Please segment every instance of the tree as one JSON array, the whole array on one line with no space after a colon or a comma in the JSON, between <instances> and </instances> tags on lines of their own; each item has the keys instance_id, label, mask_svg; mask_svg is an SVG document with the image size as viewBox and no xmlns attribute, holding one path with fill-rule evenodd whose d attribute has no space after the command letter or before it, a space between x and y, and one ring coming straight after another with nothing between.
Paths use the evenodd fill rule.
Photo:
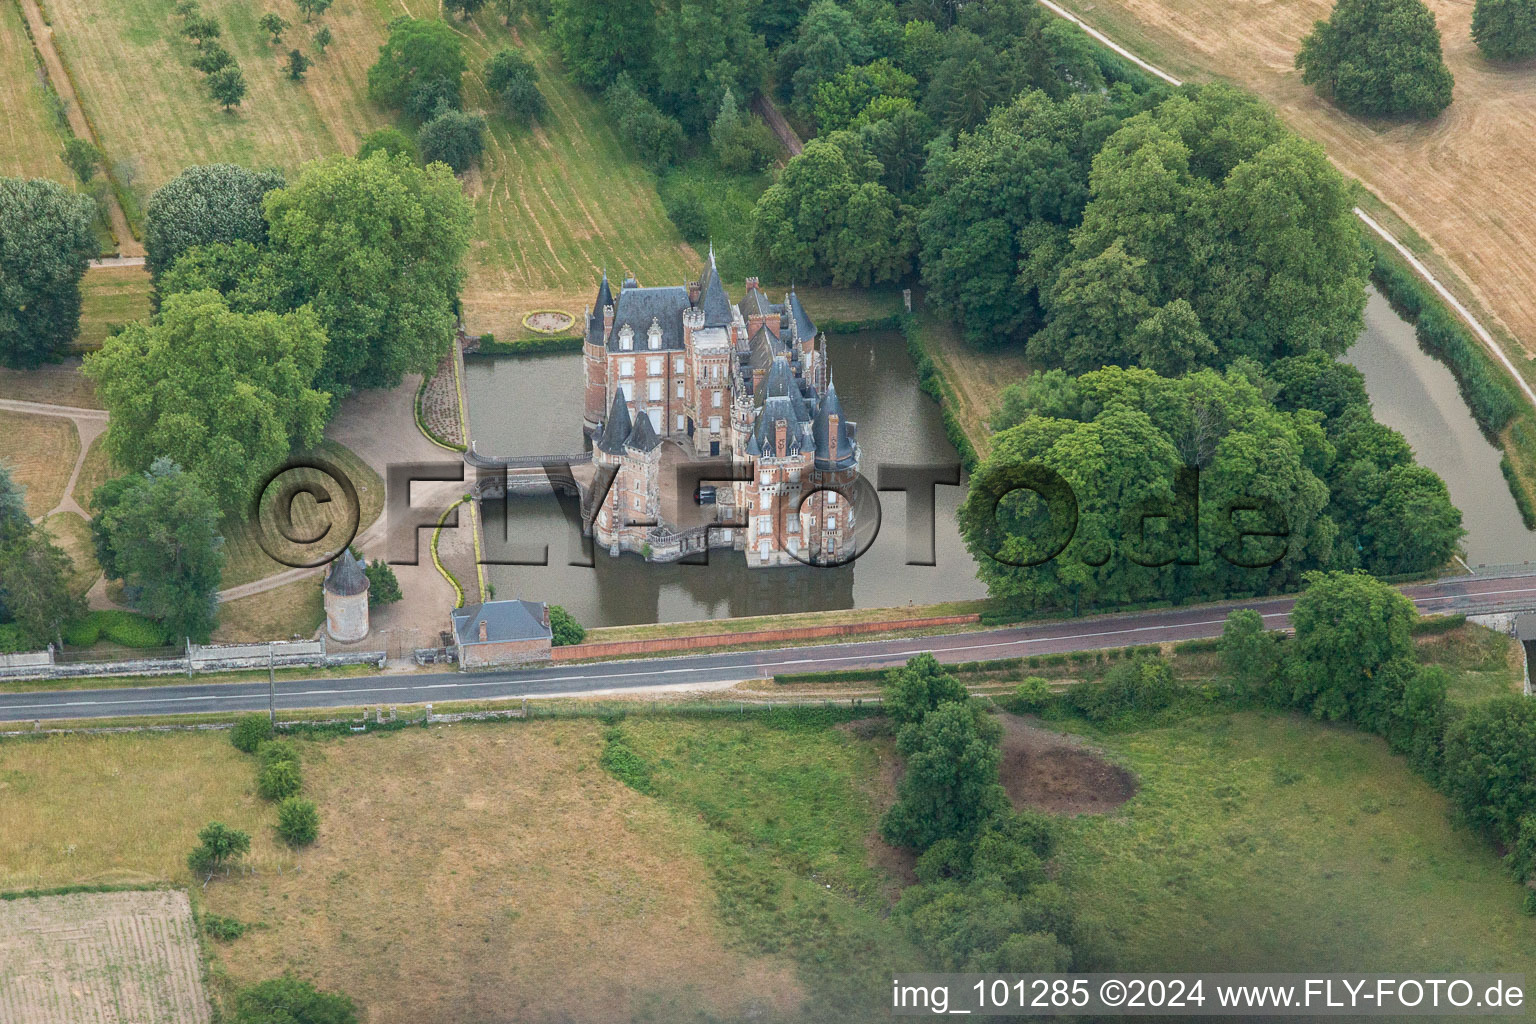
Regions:
<instances>
[{"instance_id":1,"label":"tree","mask_svg":"<svg viewBox=\"0 0 1536 1024\"><path fill-rule=\"evenodd\" d=\"M278 807L277 833L291 847L307 846L315 842L318 834L318 811L314 802L297 796L289 796L281 801Z\"/></svg>"},{"instance_id":2,"label":"tree","mask_svg":"<svg viewBox=\"0 0 1536 1024\"><path fill-rule=\"evenodd\" d=\"M752 31L751 18L755 5L748 0L659 0L654 22L654 60L658 98L689 132L701 132L718 109L727 87L746 97L758 91L767 76L767 48L761 36Z\"/></svg>"},{"instance_id":3,"label":"tree","mask_svg":"<svg viewBox=\"0 0 1536 1024\"><path fill-rule=\"evenodd\" d=\"M445 11L457 13L462 21L466 21L486 5L487 0L443 0L443 6Z\"/></svg>"},{"instance_id":4,"label":"tree","mask_svg":"<svg viewBox=\"0 0 1536 1024\"><path fill-rule=\"evenodd\" d=\"M322 25L314 34L312 38L313 43L319 53L323 56L327 48L333 40L333 35L329 26Z\"/></svg>"},{"instance_id":5,"label":"tree","mask_svg":"<svg viewBox=\"0 0 1536 1024\"><path fill-rule=\"evenodd\" d=\"M370 99L384 107L403 110L422 121L432 116L442 101L455 108L461 105L462 76L467 67L460 38L448 24L434 19L415 19L402 16L390 21L388 39L380 48L379 57L368 73Z\"/></svg>"},{"instance_id":6,"label":"tree","mask_svg":"<svg viewBox=\"0 0 1536 1024\"><path fill-rule=\"evenodd\" d=\"M269 195L266 206L271 248L295 290L294 304L310 303L327 335L318 387L338 398L354 387L396 386L405 372L429 372L453 340L455 304L463 278L462 261L468 246L470 211L462 189L446 167L420 168L404 157L377 153L362 161L337 156L307 165L292 184Z\"/></svg>"},{"instance_id":7,"label":"tree","mask_svg":"<svg viewBox=\"0 0 1536 1024\"><path fill-rule=\"evenodd\" d=\"M346 995L319 991L312 984L288 975L246 987L235 996L234 1024L357 1024L359 1018L354 1002Z\"/></svg>"},{"instance_id":8,"label":"tree","mask_svg":"<svg viewBox=\"0 0 1536 1024\"><path fill-rule=\"evenodd\" d=\"M1524 696L1501 696L1470 706L1462 717L1449 728L1445 741L1443 788L1467 823L1508 847L1519 840L1522 821L1536 811L1536 704Z\"/></svg>"},{"instance_id":9,"label":"tree","mask_svg":"<svg viewBox=\"0 0 1536 1024\"><path fill-rule=\"evenodd\" d=\"M25 507L25 488L16 482L6 464L0 460L0 544L12 540L32 529L32 523Z\"/></svg>"},{"instance_id":10,"label":"tree","mask_svg":"<svg viewBox=\"0 0 1536 1024\"><path fill-rule=\"evenodd\" d=\"M1427 119L1439 115L1452 101L1453 76L1444 63L1435 16L1421 0L1338 0L1328 21L1317 21L1312 32L1303 40L1295 61L1305 84L1313 85L1345 111L1359 115Z\"/></svg>"},{"instance_id":11,"label":"tree","mask_svg":"<svg viewBox=\"0 0 1536 1024\"><path fill-rule=\"evenodd\" d=\"M499 99L502 109L515 120L525 125L532 120L543 118L547 113L547 105L537 85L537 71L532 61L516 50L507 48L499 51L487 62L484 72L486 87L491 94Z\"/></svg>"},{"instance_id":12,"label":"tree","mask_svg":"<svg viewBox=\"0 0 1536 1024\"><path fill-rule=\"evenodd\" d=\"M869 64L849 66L829 81L821 83L816 89L814 114L818 132L823 135L854 126L855 121L875 100L912 99L916 90L916 79L892 65L889 60L882 59Z\"/></svg>"},{"instance_id":13,"label":"tree","mask_svg":"<svg viewBox=\"0 0 1536 1024\"><path fill-rule=\"evenodd\" d=\"M904 667L889 670L882 688L884 709L887 716L900 727L920 720L943 703L967 701L969 693L955 676L944 670L931 653L923 653L909 660Z\"/></svg>"},{"instance_id":14,"label":"tree","mask_svg":"<svg viewBox=\"0 0 1536 1024\"><path fill-rule=\"evenodd\" d=\"M653 57L655 24L655 10L650 0L553 0L550 19L550 29L565 66L578 83L592 90L606 90L622 76L642 84L654 81Z\"/></svg>"},{"instance_id":15,"label":"tree","mask_svg":"<svg viewBox=\"0 0 1536 1024\"><path fill-rule=\"evenodd\" d=\"M1411 601L1395 589L1362 572L1308 573L1308 589L1298 598L1291 616L1295 635L1286 675L1290 702L1321 718L1351 721L1372 731L1386 733L1415 661L1411 629L1418 615Z\"/></svg>"},{"instance_id":16,"label":"tree","mask_svg":"<svg viewBox=\"0 0 1536 1024\"><path fill-rule=\"evenodd\" d=\"M185 20L181 30L182 35L200 44L219 37L221 33L220 25L212 18L199 15L192 15Z\"/></svg>"},{"instance_id":17,"label":"tree","mask_svg":"<svg viewBox=\"0 0 1536 1024\"><path fill-rule=\"evenodd\" d=\"M1266 630L1260 613L1251 609L1240 609L1228 613L1220 642L1220 652L1224 671L1247 693L1260 692L1275 683L1280 667L1280 635Z\"/></svg>"},{"instance_id":18,"label":"tree","mask_svg":"<svg viewBox=\"0 0 1536 1024\"><path fill-rule=\"evenodd\" d=\"M195 69L208 75L212 75L224 68L236 65L235 59L223 45L214 40L207 40L199 45L198 54L191 62Z\"/></svg>"},{"instance_id":19,"label":"tree","mask_svg":"<svg viewBox=\"0 0 1536 1024\"><path fill-rule=\"evenodd\" d=\"M419 158L416 144L404 133L391 125L375 130L364 136L356 158L363 161L375 153L381 152L390 157L403 154L413 163Z\"/></svg>"},{"instance_id":20,"label":"tree","mask_svg":"<svg viewBox=\"0 0 1536 1024\"><path fill-rule=\"evenodd\" d=\"M564 608L558 605L549 605L549 611L553 646L564 646L580 644L584 641L586 634L584 627Z\"/></svg>"},{"instance_id":21,"label":"tree","mask_svg":"<svg viewBox=\"0 0 1536 1024\"><path fill-rule=\"evenodd\" d=\"M228 112L240 105L247 92L247 84L240 68L231 65L222 68L210 75L208 82L211 95Z\"/></svg>"},{"instance_id":22,"label":"tree","mask_svg":"<svg viewBox=\"0 0 1536 1024\"><path fill-rule=\"evenodd\" d=\"M403 595L395 572L389 564L381 560L375 559L364 570L369 582L369 607L387 605L400 601Z\"/></svg>"},{"instance_id":23,"label":"tree","mask_svg":"<svg viewBox=\"0 0 1536 1024\"><path fill-rule=\"evenodd\" d=\"M733 92L728 87L710 131L711 145L718 163L727 171L742 173L759 170L771 160L778 147L772 132L760 118L739 109Z\"/></svg>"},{"instance_id":24,"label":"tree","mask_svg":"<svg viewBox=\"0 0 1536 1024\"><path fill-rule=\"evenodd\" d=\"M334 0L295 0L296 4L304 14L304 20L308 23L313 17L323 15L331 6Z\"/></svg>"},{"instance_id":25,"label":"tree","mask_svg":"<svg viewBox=\"0 0 1536 1024\"><path fill-rule=\"evenodd\" d=\"M1536 0L1476 0L1471 28L1472 37L1484 55L1493 60L1510 61L1527 60L1536 55Z\"/></svg>"},{"instance_id":26,"label":"tree","mask_svg":"<svg viewBox=\"0 0 1536 1024\"><path fill-rule=\"evenodd\" d=\"M478 160L483 151L486 122L481 114L445 109L420 129L418 140L423 161L445 163L456 173L464 173Z\"/></svg>"},{"instance_id":27,"label":"tree","mask_svg":"<svg viewBox=\"0 0 1536 1024\"><path fill-rule=\"evenodd\" d=\"M230 736L232 745L237 749L245 753L255 753L261 745L270 740L273 734L273 728L268 714L251 713L240 716L231 730Z\"/></svg>"},{"instance_id":28,"label":"tree","mask_svg":"<svg viewBox=\"0 0 1536 1024\"><path fill-rule=\"evenodd\" d=\"M856 137L837 132L831 139L813 139L787 166L777 182L762 194L752 214L751 244L773 271L784 277L813 282L829 281L838 287L896 280L910 269L915 232L911 213L882 184L862 179L864 162L851 165L840 141L859 149Z\"/></svg>"},{"instance_id":29,"label":"tree","mask_svg":"<svg viewBox=\"0 0 1536 1024\"><path fill-rule=\"evenodd\" d=\"M621 137L640 161L654 171L663 170L679 157L685 138L682 126L674 119L666 115L636 88L627 74L620 74L604 95L605 106L616 125Z\"/></svg>"},{"instance_id":30,"label":"tree","mask_svg":"<svg viewBox=\"0 0 1536 1024\"><path fill-rule=\"evenodd\" d=\"M287 75L291 81L301 81L313 62L297 48L290 51L285 67Z\"/></svg>"},{"instance_id":31,"label":"tree","mask_svg":"<svg viewBox=\"0 0 1536 1024\"><path fill-rule=\"evenodd\" d=\"M329 411L329 395L312 387L326 348L326 336L314 311L236 313L218 292L206 290L167 295L157 319L131 323L88 357L85 368L111 416L106 443L117 465L139 472L159 458L170 458L192 474L225 511L245 510L255 500L258 483L294 449L308 449L319 442Z\"/></svg>"},{"instance_id":32,"label":"tree","mask_svg":"<svg viewBox=\"0 0 1536 1024\"><path fill-rule=\"evenodd\" d=\"M1001 727L993 718L972 708L968 702L944 702L917 721L903 727L898 736L898 748L906 758L906 769L898 789L898 800L881 821L881 832L891 844L924 849L947 837L969 839L986 819L1007 808L1007 799L998 778Z\"/></svg>"},{"instance_id":33,"label":"tree","mask_svg":"<svg viewBox=\"0 0 1536 1024\"><path fill-rule=\"evenodd\" d=\"M265 800L281 800L297 794L302 788L302 780L301 769L296 762L283 760L271 762L260 769L258 774L257 787L258 794Z\"/></svg>"},{"instance_id":34,"label":"tree","mask_svg":"<svg viewBox=\"0 0 1536 1024\"><path fill-rule=\"evenodd\" d=\"M26 530L13 530L8 538L0 534L0 617L9 618L28 647L40 649L49 644L61 644L63 624L86 611L84 601L70 591L70 577L73 565L68 555L52 543L45 531L28 525Z\"/></svg>"},{"instance_id":35,"label":"tree","mask_svg":"<svg viewBox=\"0 0 1536 1024\"><path fill-rule=\"evenodd\" d=\"M0 365L29 369L59 356L78 334L80 310L80 283L90 259L96 256L99 248L92 229L97 209L89 196L72 193L53 182L0 177L0 284Z\"/></svg>"},{"instance_id":36,"label":"tree","mask_svg":"<svg viewBox=\"0 0 1536 1024\"><path fill-rule=\"evenodd\" d=\"M290 27L290 23L280 15L275 12L267 12L261 16L257 23L259 28L270 35L270 45L275 46L281 44L283 32Z\"/></svg>"},{"instance_id":37,"label":"tree","mask_svg":"<svg viewBox=\"0 0 1536 1024\"><path fill-rule=\"evenodd\" d=\"M230 865L248 852L250 848L250 835L214 820L198 832L199 844L188 857L189 868L196 874L211 874Z\"/></svg>"},{"instance_id":38,"label":"tree","mask_svg":"<svg viewBox=\"0 0 1536 1024\"><path fill-rule=\"evenodd\" d=\"M268 192L283 185L282 173L275 171L252 171L230 163L189 167L152 194L145 211L145 243L147 267L156 278L190 248L211 243L243 240L260 247L266 242L267 229L261 203ZM224 72L210 79L211 84Z\"/></svg>"},{"instance_id":39,"label":"tree","mask_svg":"<svg viewBox=\"0 0 1536 1024\"><path fill-rule=\"evenodd\" d=\"M94 529L108 552L114 578L122 578L128 599L139 610L159 622L170 637L206 643L216 619L217 592L224 562L223 539L218 530L219 510L212 497L199 487L194 478L166 459L158 459L147 472L130 478L126 486L93 494Z\"/></svg>"},{"instance_id":40,"label":"tree","mask_svg":"<svg viewBox=\"0 0 1536 1024\"><path fill-rule=\"evenodd\" d=\"M82 185L89 183L94 176L103 158L101 151L87 140L76 136L70 136L61 154L61 159L75 174Z\"/></svg>"}]
</instances>

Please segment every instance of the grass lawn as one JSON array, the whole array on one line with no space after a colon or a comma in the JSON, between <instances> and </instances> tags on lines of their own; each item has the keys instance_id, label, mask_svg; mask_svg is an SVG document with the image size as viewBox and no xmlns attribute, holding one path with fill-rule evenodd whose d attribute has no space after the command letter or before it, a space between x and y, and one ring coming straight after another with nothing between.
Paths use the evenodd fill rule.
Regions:
<instances>
[{"instance_id":1,"label":"grass lawn","mask_svg":"<svg viewBox=\"0 0 1536 1024\"><path fill-rule=\"evenodd\" d=\"M1467 624L1444 634L1423 638L1417 643L1420 660L1446 668L1451 677L1449 696L1453 701L1465 704L1477 703L1492 697L1523 693L1524 679L1519 645L1507 634L1473 624Z\"/></svg>"},{"instance_id":2,"label":"grass lawn","mask_svg":"<svg viewBox=\"0 0 1536 1024\"><path fill-rule=\"evenodd\" d=\"M989 421L998 406L1001 393L1009 384L1024 380L1034 368L1017 346L993 349L981 349L966 342L957 327L931 311L923 310L918 315L930 355L949 386L952 409L979 456L985 456L991 431Z\"/></svg>"},{"instance_id":3,"label":"grass lawn","mask_svg":"<svg viewBox=\"0 0 1536 1024\"><path fill-rule=\"evenodd\" d=\"M48 178L66 184L72 183L73 175L59 157L63 141L41 80L39 67L21 15L13 0L0 3L0 109L6 113L0 125L0 176Z\"/></svg>"},{"instance_id":4,"label":"grass lawn","mask_svg":"<svg viewBox=\"0 0 1536 1024\"><path fill-rule=\"evenodd\" d=\"M54 508L62 497L80 451L78 433L72 421L61 417L26 414L0 410L0 463L5 463L14 480L26 488L25 505L28 514L35 518Z\"/></svg>"},{"instance_id":5,"label":"grass lawn","mask_svg":"<svg viewBox=\"0 0 1536 1024\"><path fill-rule=\"evenodd\" d=\"M255 526L248 521L232 521L232 517L226 519L224 530L226 560L221 586L227 588L254 581L292 568L274 560L261 548ZM357 533L365 531L382 513L384 502L384 483L377 473L348 448L334 441L326 440L315 450L322 456L333 461L350 479L356 489L361 507ZM296 525L308 535L315 535L319 524L324 521L321 511L307 499L301 499L294 507ZM337 505L338 515L345 514Z\"/></svg>"},{"instance_id":6,"label":"grass lawn","mask_svg":"<svg viewBox=\"0 0 1536 1024\"><path fill-rule=\"evenodd\" d=\"M101 433L88 447L72 492L75 500L81 507L89 512L91 496L96 488L109 479L121 475L121 471L116 467L107 451L105 443L105 433Z\"/></svg>"},{"instance_id":7,"label":"grass lawn","mask_svg":"<svg viewBox=\"0 0 1536 1024\"><path fill-rule=\"evenodd\" d=\"M102 267L89 270L81 284L82 305L80 331L74 344L76 352L99 348L108 335L129 322L148 317L150 313L150 277L144 267Z\"/></svg>"},{"instance_id":8,"label":"grass lawn","mask_svg":"<svg viewBox=\"0 0 1536 1024\"><path fill-rule=\"evenodd\" d=\"M78 356L66 358L57 363L44 365L28 372L0 367L0 397L9 399L82 408L101 409L104 405L96 398L94 382L81 373L82 360Z\"/></svg>"},{"instance_id":9,"label":"grass lawn","mask_svg":"<svg viewBox=\"0 0 1536 1024\"><path fill-rule=\"evenodd\" d=\"M1111 758L1139 775L1141 791L1114 816L1074 818L1062 857L1066 884L1089 907L1117 923L1121 969L1268 971L1536 971L1536 921L1520 912L1521 893L1484 840L1449 824L1446 802L1373 736L1278 713L1243 713L1195 718L1169 727L1095 737Z\"/></svg>"},{"instance_id":10,"label":"grass lawn","mask_svg":"<svg viewBox=\"0 0 1536 1024\"><path fill-rule=\"evenodd\" d=\"M53 542L68 554L73 564L69 588L72 593L83 596L101 575L101 569L96 559L89 523L74 512L60 512L48 517L43 524Z\"/></svg>"},{"instance_id":11,"label":"grass lawn","mask_svg":"<svg viewBox=\"0 0 1536 1024\"><path fill-rule=\"evenodd\" d=\"M288 639L296 634L308 639L324 620L324 613L320 578L317 574L258 594L221 603L219 607L218 624L213 635L214 642L226 642Z\"/></svg>"}]
</instances>

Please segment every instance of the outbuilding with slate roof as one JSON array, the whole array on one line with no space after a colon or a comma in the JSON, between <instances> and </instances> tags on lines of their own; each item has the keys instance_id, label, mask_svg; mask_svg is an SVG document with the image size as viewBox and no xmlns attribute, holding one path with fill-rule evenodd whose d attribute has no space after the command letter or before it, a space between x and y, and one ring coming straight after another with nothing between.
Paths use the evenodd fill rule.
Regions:
<instances>
[{"instance_id":1,"label":"outbuilding with slate roof","mask_svg":"<svg viewBox=\"0 0 1536 1024\"><path fill-rule=\"evenodd\" d=\"M483 668L549 661L552 644L552 632L547 603L513 599L490 601L454 609L450 614L450 623L460 668Z\"/></svg>"},{"instance_id":2,"label":"outbuilding with slate roof","mask_svg":"<svg viewBox=\"0 0 1536 1024\"><path fill-rule=\"evenodd\" d=\"M366 637L370 628L368 596L370 584L361 561L348 548L331 562L322 585L327 634L338 642L353 643Z\"/></svg>"}]
</instances>

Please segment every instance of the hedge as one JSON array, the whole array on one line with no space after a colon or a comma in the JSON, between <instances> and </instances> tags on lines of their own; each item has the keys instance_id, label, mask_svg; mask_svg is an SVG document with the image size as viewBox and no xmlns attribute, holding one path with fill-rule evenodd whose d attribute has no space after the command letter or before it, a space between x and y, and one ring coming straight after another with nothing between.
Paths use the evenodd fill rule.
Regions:
<instances>
[{"instance_id":1,"label":"hedge","mask_svg":"<svg viewBox=\"0 0 1536 1024\"><path fill-rule=\"evenodd\" d=\"M517 356L555 353L580 352L585 339L579 335L542 336L513 341L496 341L493 335L481 335L479 349L469 356L500 356L504 355Z\"/></svg>"},{"instance_id":2,"label":"hedge","mask_svg":"<svg viewBox=\"0 0 1536 1024\"><path fill-rule=\"evenodd\" d=\"M145 616L133 612L113 609L91 611L81 618L66 624L62 631L64 643L72 647L90 647L104 638L125 647L139 649L165 646L168 640L161 626Z\"/></svg>"}]
</instances>

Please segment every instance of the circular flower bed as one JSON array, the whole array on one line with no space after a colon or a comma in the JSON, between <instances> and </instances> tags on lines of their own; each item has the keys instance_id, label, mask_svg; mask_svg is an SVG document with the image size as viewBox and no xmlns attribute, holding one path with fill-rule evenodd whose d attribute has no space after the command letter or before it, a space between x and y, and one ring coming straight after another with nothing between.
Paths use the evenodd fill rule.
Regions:
<instances>
[{"instance_id":1,"label":"circular flower bed","mask_svg":"<svg viewBox=\"0 0 1536 1024\"><path fill-rule=\"evenodd\" d=\"M568 329L574 324L575 318L569 313L559 310L535 310L525 315L522 321L524 326L539 333L552 334Z\"/></svg>"}]
</instances>

